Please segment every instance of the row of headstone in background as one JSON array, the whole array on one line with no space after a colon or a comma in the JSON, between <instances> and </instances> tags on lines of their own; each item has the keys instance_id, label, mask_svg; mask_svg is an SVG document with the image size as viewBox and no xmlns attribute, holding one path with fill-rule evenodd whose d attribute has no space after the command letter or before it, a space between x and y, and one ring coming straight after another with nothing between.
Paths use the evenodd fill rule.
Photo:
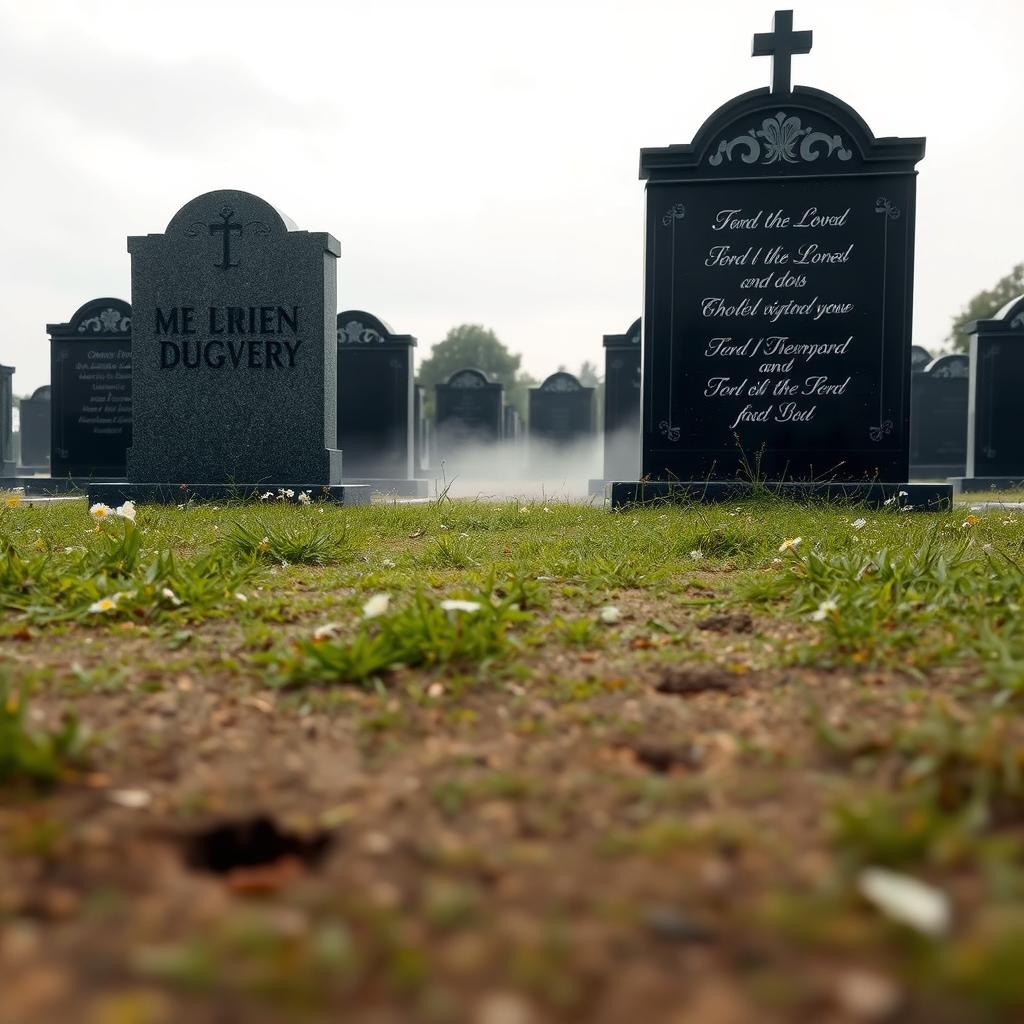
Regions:
<instances>
[{"instance_id":1,"label":"row of headstone in background","mask_svg":"<svg viewBox=\"0 0 1024 1024\"><path fill-rule=\"evenodd\" d=\"M10 476L14 474L16 466L13 447L14 443L13 434L13 376L16 368L0 364L0 476Z\"/></svg>"}]
</instances>

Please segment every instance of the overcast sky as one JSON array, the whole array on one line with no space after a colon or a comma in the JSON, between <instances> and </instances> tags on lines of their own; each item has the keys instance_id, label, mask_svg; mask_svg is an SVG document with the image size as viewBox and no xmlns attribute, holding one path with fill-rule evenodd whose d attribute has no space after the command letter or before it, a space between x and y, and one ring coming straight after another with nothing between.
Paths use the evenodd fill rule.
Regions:
<instances>
[{"instance_id":1,"label":"overcast sky","mask_svg":"<svg viewBox=\"0 0 1024 1024\"><path fill-rule=\"evenodd\" d=\"M50 380L46 323L66 320L85 300L105 294L130 299L126 235L161 231L187 199L215 188L256 192L308 230L327 230L340 239L339 307L363 307L420 340L419 359L458 322L480 322L492 328L536 376L601 357L601 334L623 331L641 311L643 184L637 177L639 148L688 142L706 116L732 95L769 83L770 59L749 57L752 33L770 30L773 4L751 0L542 0L335 0L174 0L0 0L0 78L4 223L0 269L5 311L0 363L16 364L15 391L23 394ZM793 81L833 92L858 110L876 135L927 136L927 154L919 169L915 341L936 348L960 304L1024 260L1024 0L857 0L804 0L795 7L795 28L814 30L814 51L794 59Z\"/></svg>"}]
</instances>

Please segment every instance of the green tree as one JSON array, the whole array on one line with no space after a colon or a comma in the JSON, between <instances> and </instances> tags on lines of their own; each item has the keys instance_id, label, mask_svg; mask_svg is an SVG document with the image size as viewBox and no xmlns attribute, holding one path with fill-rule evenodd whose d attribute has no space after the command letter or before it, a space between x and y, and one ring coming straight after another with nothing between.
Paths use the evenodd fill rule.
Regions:
<instances>
[{"instance_id":1,"label":"green tree","mask_svg":"<svg viewBox=\"0 0 1024 1024\"><path fill-rule=\"evenodd\" d=\"M474 368L483 371L492 379L503 384L506 390L506 397L525 417L526 405L526 389L536 382L528 375L519 373L522 356L509 351L492 330L477 324L462 324L449 330L445 338L433 347L429 356L420 363L417 377L427 390L428 404L433 405L433 390L436 385L445 381L456 371L465 368Z\"/></svg>"},{"instance_id":2,"label":"green tree","mask_svg":"<svg viewBox=\"0 0 1024 1024\"><path fill-rule=\"evenodd\" d=\"M420 363L418 375L420 383L429 389L445 381L456 371L465 368L480 369L507 388L515 382L521 359L520 355L511 353L490 329L474 324L462 324L449 330L444 340L434 345L428 357Z\"/></svg>"},{"instance_id":3,"label":"green tree","mask_svg":"<svg viewBox=\"0 0 1024 1024\"><path fill-rule=\"evenodd\" d=\"M969 339L961 329L968 323L976 319L990 317L1008 302L1024 293L1024 263L1019 263L991 289L980 292L974 296L958 315L953 317L950 334L946 340L953 351L967 352L969 346Z\"/></svg>"}]
</instances>

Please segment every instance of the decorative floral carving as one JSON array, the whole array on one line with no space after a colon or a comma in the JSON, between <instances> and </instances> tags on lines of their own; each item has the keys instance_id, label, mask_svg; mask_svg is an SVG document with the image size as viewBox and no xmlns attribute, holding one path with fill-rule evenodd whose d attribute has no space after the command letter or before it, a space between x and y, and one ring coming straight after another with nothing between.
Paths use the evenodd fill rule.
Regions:
<instances>
[{"instance_id":1,"label":"decorative floral carving","mask_svg":"<svg viewBox=\"0 0 1024 1024\"><path fill-rule=\"evenodd\" d=\"M746 164L762 163L766 165L782 162L795 164L801 161L813 162L822 157L836 156L841 162L852 159L852 150L847 147L840 135L817 131L811 126L804 127L800 117L780 111L772 117L764 118L759 128L753 128L730 140L722 140L717 149L709 158L709 165L720 166L725 158L731 162L735 149L742 148L739 159Z\"/></svg>"},{"instance_id":2,"label":"decorative floral carving","mask_svg":"<svg viewBox=\"0 0 1024 1024\"><path fill-rule=\"evenodd\" d=\"M664 215L662 219L662 225L668 226L677 220L683 219L686 214L686 209L685 205L681 203L677 203L670 208Z\"/></svg>"},{"instance_id":3,"label":"decorative floral carving","mask_svg":"<svg viewBox=\"0 0 1024 1024\"><path fill-rule=\"evenodd\" d=\"M878 442L893 432L893 424L892 420L886 419L876 426L869 427L869 433L870 439L874 442Z\"/></svg>"},{"instance_id":4,"label":"decorative floral carving","mask_svg":"<svg viewBox=\"0 0 1024 1024\"><path fill-rule=\"evenodd\" d=\"M373 328L367 327L359 321L353 320L337 328L337 342L343 344L366 344L383 343L385 340L381 334Z\"/></svg>"},{"instance_id":5,"label":"decorative floral carving","mask_svg":"<svg viewBox=\"0 0 1024 1024\"><path fill-rule=\"evenodd\" d=\"M467 370L459 372L450 379L448 386L455 388L481 388L485 386L485 381L480 374L474 371Z\"/></svg>"},{"instance_id":6,"label":"decorative floral carving","mask_svg":"<svg viewBox=\"0 0 1024 1024\"><path fill-rule=\"evenodd\" d=\"M875 213L884 214L888 219L893 220L899 219L901 215L901 210L897 207L888 199L883 197L876 198L875 209Z\"/></svg>"},{"instance_id":7,"label":"decorative floral carving","mask_svg":"<svg viewBox=\"0 0 1024 1024\"><path fill-rule=\"evenodd\" d=\"M582 390L582 386L578 380L570 374L564 373L557 373L552 375L544 381L539 390L546 392L574 392Z\"/></svg>"},{"instance_id":8,"label":"decorative floral carving","mask_svg":"<svg viewBox=\"0 0 1024 1024\"><path fill-rule=\"evenodd\" d=\"M97 314L82 321L77 328L77 333L116 333L127 334L131 328L131 317L124 316L117 310L111 307L106 307Z\"/></svg>"},{"instance_id":9,"label":"decorative floral carving","mask_svg":"<svg viewBox=\"0 0 1024 1024\"><path fill-rule=\"evenodd\" d=\"M659 422L659 432L671 442L676 442L680 439L681 433L681 428L670 424L666 419Z\"/></svg>"}]
</instances>

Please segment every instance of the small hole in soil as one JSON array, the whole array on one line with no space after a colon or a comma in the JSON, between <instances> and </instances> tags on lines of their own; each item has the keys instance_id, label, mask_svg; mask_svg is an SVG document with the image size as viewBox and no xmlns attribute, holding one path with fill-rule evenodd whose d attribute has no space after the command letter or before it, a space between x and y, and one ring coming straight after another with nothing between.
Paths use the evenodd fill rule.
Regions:
<instances>
[{"instance_id":1,"label":"small hole in soil","mask_svg":"<svg viewBox=\"0 0 1024 1024\"><path fill-rule=\"evenodd\" d=\"M295 858L308 867L313 867L320 861L330 845L332 838L328 832L318 832L308 836L297 835L281 830L268 816L259 816L249 819L217 824L188 838L185 850L186 863L193 869L210 871L219 874L227 874L237 869L272 864L285 858Z\"/></svg>"}]
</instances>

